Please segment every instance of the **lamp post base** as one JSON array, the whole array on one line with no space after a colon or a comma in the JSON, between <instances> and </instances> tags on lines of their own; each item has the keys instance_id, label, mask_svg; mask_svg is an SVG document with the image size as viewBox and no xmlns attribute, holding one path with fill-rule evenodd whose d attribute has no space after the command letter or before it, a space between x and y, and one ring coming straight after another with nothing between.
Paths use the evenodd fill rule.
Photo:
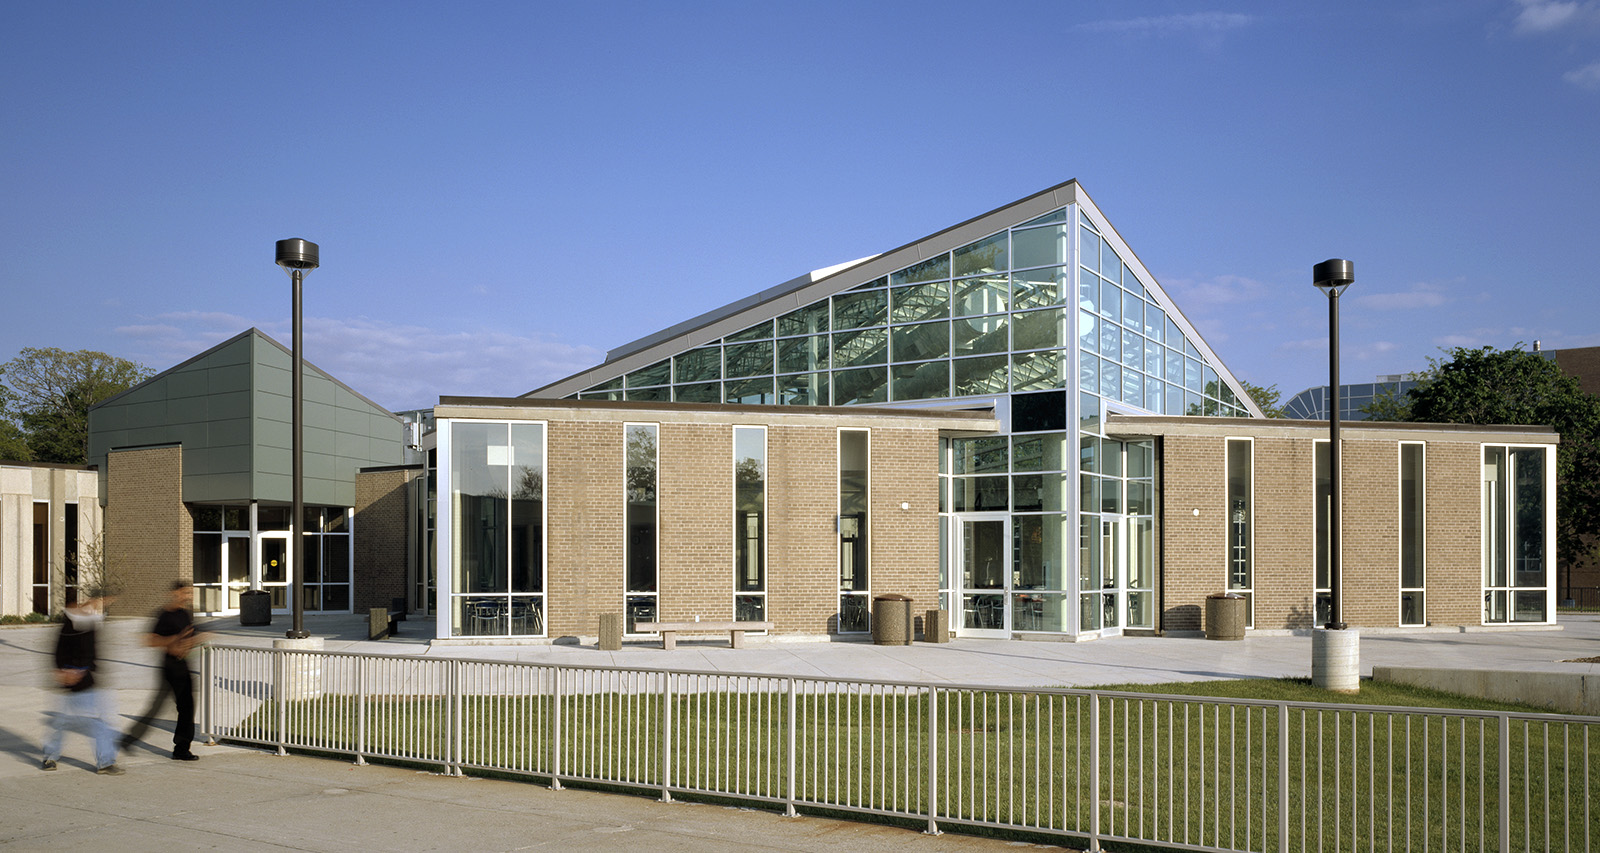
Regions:
<instances>
[{"instance_id":1,"label":"lamp post base","mask_svg":"<svg viewBox=\"0 0 1600 853\"><path fill-rule=\"evenodd\" d=\"M1315 628L1312 637L1312 687L1353 694L1359 692L1360 663L1359 652L1359 631L1351 628L1334 629Z\"/></svg>"},{"instance_id":2,"label":"lamp post base","mask_svg":"<svg viewBox=\"0 0 1600 853\"><path fill-rule=\"evenodd\" d=\"M311 637L310 632L302 629L300 630L291 629L285 632L285 638L292 640L301 640Z\"/></svg>"}]
</instances>

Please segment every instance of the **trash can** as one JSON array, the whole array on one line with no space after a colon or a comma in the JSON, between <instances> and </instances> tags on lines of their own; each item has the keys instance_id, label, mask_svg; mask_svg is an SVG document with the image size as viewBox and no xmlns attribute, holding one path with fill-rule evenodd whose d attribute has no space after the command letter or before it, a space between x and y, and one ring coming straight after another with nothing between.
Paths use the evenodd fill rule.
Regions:
<instances>
[{"instance_id":1,"label":"trash can","mask_svg":"<svg viewBox=\"0 0 1600 853\"><path fill-rule=\"evenodd\" d=\"M939 609L926 611L924 622L924 641L931 643L950 643L949 620L950 613L946 610Z\"/></svg>"},{"instance_id":2,"label":"trash can","mask_svg":"<svg viewBox=\"0 0 1600 853\"><path fill-rule=\"evenodd\" d=\"M911 645L913 630L911 615L912 598L899 594L885 594L874 597L872 620L872 634L874 643L878 645Z\"/></svg>"},{"instance_id":3,"label":"trash can","mask_svg":"<svg viewBox=\"0 0 1600 853\"><path fill-rule=\"evenodd\" d=\"M1245 632L1247 601L1244 596L1234 593L1218 593L1207 596L1205 607L1205 634L1207 639L1216 640L1243 640Z\"/></svg>"},{"instance_id":4,"label":"trash can","mask_svg":"<svg viewBox=\"0 0 1600 853\"><path fill-rule=\"evenodd\" d=\"M241 626L262 626L271 624L271 597L268 591L257 589L243 591L240 595L239 616Z\"/></svg>"}]
</instances>

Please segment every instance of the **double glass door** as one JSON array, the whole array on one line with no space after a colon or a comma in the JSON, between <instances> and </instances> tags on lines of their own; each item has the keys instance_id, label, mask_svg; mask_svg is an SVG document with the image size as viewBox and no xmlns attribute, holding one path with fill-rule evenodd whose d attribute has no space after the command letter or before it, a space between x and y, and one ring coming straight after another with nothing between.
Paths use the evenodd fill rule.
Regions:
<instances>
[{"instance_id":1,"label":"double glass door","mask_svg":"<svg viewBox=\"0 0 1600 853\"><path fill-rule=\"evenodd\" d=\"M225 568L226 610L237 611L240 606L240 596L246 590L256 588L267 591L271 596L271 605L274 610L286 610L289 606L288 596L289 580L287 533L258 533L259 559L252 560L251 538L248 533L224 536L222 543L222 563Z\"/></svg>"}]
</instances>

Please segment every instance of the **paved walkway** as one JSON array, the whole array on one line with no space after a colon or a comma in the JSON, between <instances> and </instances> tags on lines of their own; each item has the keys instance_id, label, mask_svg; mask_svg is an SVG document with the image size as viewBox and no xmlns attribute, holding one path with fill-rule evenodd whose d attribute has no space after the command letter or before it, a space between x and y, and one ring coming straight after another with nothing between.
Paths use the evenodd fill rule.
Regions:
<instances>
[{"instance_id":1,"label":"paved walkway","mask_svg":"<svg viewBox=\"0 0 1600 853\"><path fill-rule=\"evenodd\" d=\"M54 627L0 628L0 849L244 850L533 850L790 851L874 850L891 845L910 851L1016 850L1019 844L958 835L926 836L912 830L701 804L662 804L646 797L550 789L541 784L450 777L402 768L352 765L346 760L276 755L236 746L196 747L203 760L183 764L166 759L166 733L155 727L124 761L126 776L95 776L86 738L69 733L59 771L41 773L39 743L54 694L47 686ZM1231 643L1172 638L1125 638L1076 644L962 640L946 645L878 647L858 642L753 641L741 651L722 643L683 641L673 653L642 642L611 653L587 646L431 646L416 636L365 642L363 617L307 617L307 626L330 650L582 664L1020 686L1091 686L1115 683L1309 675L1310 637L1258 636ZM1552 670L1600 674L1600 665L1562 662L1600 654L1600 614L1564 617L1560 630L1365 634L1360 642L1363 674L1374 665L1417 665L1504 670ZM144 707L156 678L154 653L139 643L144 620L118 619L106 628L104 684L114 692L123 724ZM227 619L215 625L218 643L268 647L287 627L280 616L272 627L246 629ZM424 626L413 621L404 627L419 635Z\"/></svg>"}]
</instances>

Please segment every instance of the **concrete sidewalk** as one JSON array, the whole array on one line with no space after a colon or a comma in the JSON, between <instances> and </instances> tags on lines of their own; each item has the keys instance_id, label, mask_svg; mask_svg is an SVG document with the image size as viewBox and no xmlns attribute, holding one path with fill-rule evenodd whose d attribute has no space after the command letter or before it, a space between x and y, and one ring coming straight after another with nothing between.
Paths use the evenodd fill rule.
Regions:
<instances>
[{"instance_id":1,"label":"concrete sidewalk","mask_svg":"<svg viewBox=\"0 0 1600 853\"><path fill-rule=\"evenodd\" d=\"M124 758L125 777L95 776L86 737L69 733L60 770L41 773L39 743L56 696L48 684L55 627L0 628L0 849L40 850L118 847L127 850L343 850L362 847L411 850L654 849L665 851L828 851L877 849L891 844L912 851L1016 849L1017 843L957 835L925 836L913 830L700 804L663 804L647 797L548 789L544 784L452 777L403 768L351 765L348 760L287 756L232 746L196 747L203 760L190 764L167 760L170 720ZM674 653L643 642L605 653L591 645L433 646L416 636L366 642L363 616L310 616L305 624L330 650L613 666L1019 686L1083 686L1309 674L1309 636L1252 636L1241 642L1129 637L1078 644L961 640L945 645L879 647L859 642L753 640L743 651L716 642L682 642ZM1600 654L1600 614L1564 617L1559 630L1363 634L1361 645L1363 674L1384 665L1600 674L1600 665L1562 662ZM143 709L156 679L155 653L139 644L145 620L116 619L105 628L103 684L113 691L123 725ZM287 626L280 616L267 628L243 628L228 619L213 625L218 643L268 647ZM425 626L412 621L405 626L420 635Z\"/></svg>"}]
</instances>

